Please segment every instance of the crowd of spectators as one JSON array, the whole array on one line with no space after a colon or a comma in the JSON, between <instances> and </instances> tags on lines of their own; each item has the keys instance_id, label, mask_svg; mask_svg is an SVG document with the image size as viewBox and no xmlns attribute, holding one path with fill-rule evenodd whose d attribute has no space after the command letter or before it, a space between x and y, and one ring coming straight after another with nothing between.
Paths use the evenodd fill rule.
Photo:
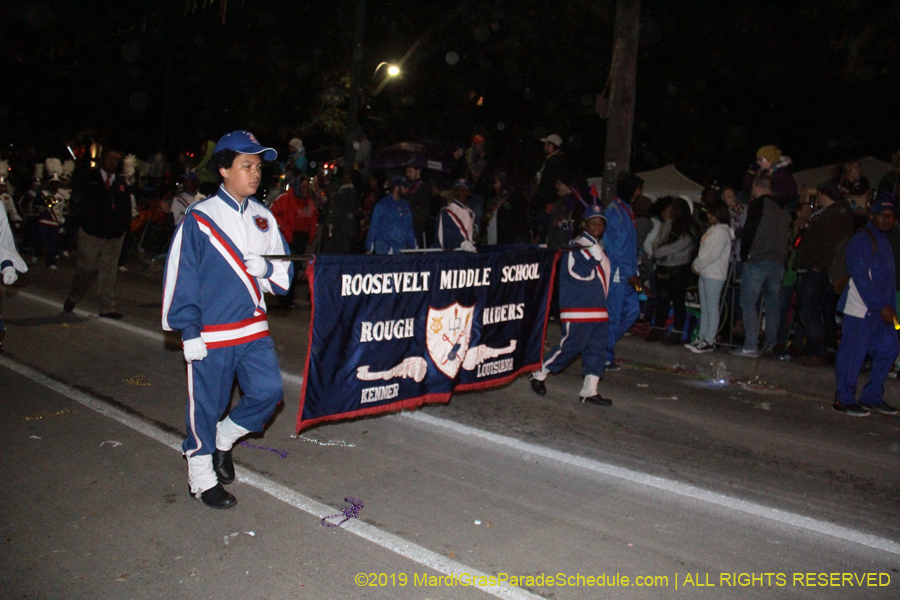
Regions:
<instances>
[{"instance_id":1,"label":"crowd of spectators","mask_svg":"<svg viewBox=\"0 0 900 600\"><path fill-rule=\"evenodd\" d=\"M851 237L868 224L872 203L894 202L900 187L900 153L893 155L893 167L873 189L855 158L837 164L832 177L813 188L798 187L790 171L791 160L774 145L761 146L738 186L709 185L699 203L680 197L646 198L639 178L625 172L605 210L608 223L602 242L611 261L610 313L620 313L619 327L637 319L647 324L646 341L685 346L695 353L711 352L724 340L735 346L733 353L746 357L771 356L812 366L833 364L839 344L842 317L837 305L850 280L845 254ZM597 189L571 167L562 137L554 133L540 139L544 157L536 176L507 172L491 161L484 136L474 135L468 148L457 150L450 173L433 172L421 157L412 157L400 170L370 171L371 144L363 135L353 168L309 160L301 138L289 140L281 162L268 167L258 198L270 206L293 253L389 253L433 247L474 250L477 244L537 243L562 248L581 233L582 212L599 200ZM117 240L91 260L126 268L122 253L162 256L188 205L215 191L215 179L206 167L214 144L207 142L170 162L159 153L144 161L86 142L68 146L71 160L39 160L34 148L27 148L1 167L0 196L22 252L35 264L43 257L45 268L56 269L56 258L75 251L75 238ZM885 232L895 259L900 257L900 228ZM91 278L80 277L73 286L71 300L77 302ZM115 212L98 213L98 197L114 197ZM625 333L612 324L608 364L615 368L613 341ZM113 298L102 299L101 313L116 314ZM281 303L296 307L294 289Z\"/></svg>"}]
</instances>

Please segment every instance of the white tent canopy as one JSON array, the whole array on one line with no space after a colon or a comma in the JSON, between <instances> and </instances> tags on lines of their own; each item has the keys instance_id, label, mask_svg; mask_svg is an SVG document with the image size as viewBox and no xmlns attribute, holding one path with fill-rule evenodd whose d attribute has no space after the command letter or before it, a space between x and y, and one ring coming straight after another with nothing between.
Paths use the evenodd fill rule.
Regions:
<instances>
[{"instance_id":1,"label":"white tent canopy","mask_svg":"<svg viewBox=\"0 0 900 600\"><path fill-rule=\"evenodd\" d=\"M699 203L704 188L678 171L674 165L668 165L661 168L636 174L644 180L643 195L655 200L661 197L669 196L684 197L694 204ZM599 190L602 185L602 177L588 179L589 183L596 184Z\"/></svg>"},{"instance_id":2,"label":"white tent canopy","mask_svg":"<svg viewBox=\"0 0 900 600\"><path fill-rule=\"evenodd\" d=\"M820 167L804 170L793 174L798 188L804 185L809 188L814 189L823 182L833 178L835 165L827 165ZM870 156L861 159L862 175L868 179L869 183L874 190L877 187L883 176L892 169L891 164Z\"/></svg>"}]
</instances>

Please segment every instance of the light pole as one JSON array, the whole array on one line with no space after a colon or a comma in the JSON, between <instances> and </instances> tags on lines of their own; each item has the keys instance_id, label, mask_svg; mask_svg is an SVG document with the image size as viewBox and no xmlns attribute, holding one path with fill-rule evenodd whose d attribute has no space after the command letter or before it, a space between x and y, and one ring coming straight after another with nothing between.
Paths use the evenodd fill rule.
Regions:
<instances>
[{"instance_id":1,"label":"light pole","mask_svg":"<svg viewBox=\"0 0 900 600\"><path fill-rule=\"evenodd\" d=\"M366 0L357 0L357 9L353 56L352 61L349 102L347 118L347 129L345 141L344 164L345 173L349 173L352 168L355 154L353 143L358 122L360 83L363 57L366 9Z\"/></svg>"}]
</instances>

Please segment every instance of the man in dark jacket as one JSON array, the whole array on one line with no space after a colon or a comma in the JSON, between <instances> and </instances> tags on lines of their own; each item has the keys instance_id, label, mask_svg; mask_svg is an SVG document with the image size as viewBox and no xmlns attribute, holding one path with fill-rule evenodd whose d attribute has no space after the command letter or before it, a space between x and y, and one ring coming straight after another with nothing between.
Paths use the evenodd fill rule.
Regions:
<instances>
[{"instance_id":1,"label":"man in dark jacket","mask_svg":"<svg viewBox=\"0 0 900 600\"><path fill-rule=\"evenodd\" d=\"M123 315L115 309L115 288L118 263L125 235L129 228L131 215L131 200L125 177L116 174L121 154L107 147L102 154L100 168L89 171L72 196L72 212L79 226L76 269L68 297L64 304L64 312L71 312L96 279L98 283L99 316L104 318L121 319Z\"/></svg>"},{"instance_id":2,"label":"man in dark jacket","mask_svg":"<svg viewBox=\"0 0 900 600\"><path fill-rule=\"evenodd\" d=\"M413 225L417 243L423 248L428 247L422 233L427 233L429 237L432 232L426 232L428 219L433 215L429 214L432 198L434 194L432 184L422 179L421 164L411 161L405 166L405 174L409 184L409 188L405 197L412 211ZM432 239L427 239L429 244Z\"/></svg>"},{"instance_id":3,"label":"man in dark jacket","mask_svg":"<svg viewBox=\"0 0 900 600\"><path fill-rule=\"evenodd\" d=\"M817 211L811 219L807 228L802 234L793 264L800 277L798 295L799 317L806 333L807 343L802 362L809 366L820 366L826 357L826 347L836 348L836 325L835 316L838 297L835 293L829 280L827 271L832 262L835 246L855 232L852 210L834 183L829 181L820 185L818 189Z\"/></svg>"},{"instance_id":4,"label":"man in dark jacket","mask_svg":"<svg viewBox=\"0 0 900 600\"><path fill-rule=\"evenodd\" d=\"M537 188L532 201L533 226L537 243L545 243L550 224L552 209L557 197L556 184L558 180L567 184L571 175L571 168L568 160L562 150L563 140L558 134L551 134L542 139L545 158L540 172Z\"/></svg>"},{"instance_id":5,"label":"man in dark jacket","mask_svg":"<svg viewBox=\"0 0 900 600\"><path fill-rule=\"evenodd\" d=\"M733 349L732 354L754 358L759 356L759 313L758 304L761 299L765 307L766 321L766 338L762 353L770 353L776 342L780 316L779 303L779 293L790 242L790 215L774 198L772 178L759 175L753 182L752 191L753 200L748 207L747 219L741 235L741 258L744 264L741 279L740 301L744 316L746 334L743 347Z\"/></svg>"}]
</instances>

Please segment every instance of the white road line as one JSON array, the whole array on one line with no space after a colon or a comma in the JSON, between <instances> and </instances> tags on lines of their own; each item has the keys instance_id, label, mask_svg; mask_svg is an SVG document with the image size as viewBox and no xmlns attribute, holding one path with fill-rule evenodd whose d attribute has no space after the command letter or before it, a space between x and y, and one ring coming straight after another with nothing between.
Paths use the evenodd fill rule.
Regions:
<instances>
[{"instance_id":1,"label":"white road line","mask_svg":"<svg viewBox=\"0 0 900 600\"><path fill-rule=\"evenodd\" d=\"M349 520L341 527L357 536L423 566L448 576L467 576L473 579L473 587L481 590L493 596L507 600L542 600L541 597L516 587L497 585L481 585L474 583L482 578L487 581L493 576L468 567L400 537L358 520ZM110 418L174 450L181 452L181 439L121 410L104 403L64 384L55 381L33 369L0 355L0 365L9 369L102 415ZM247 472L244 468L242 473L238 475L238 480L319 519L325 516L340 513L340 509L330 507L305 496L262 475Z\"/></svg>"},{"instance_id":2,"label":"white road line","mask_svg":"<svg viewBox=\"0 0 900 600\"><path fill-rule=\"evenodd\" d=\"M92 318L107 325L120 328L131 333L145 337L158 342L165 342L166 335L158 331L153 331L118 320L105 319L101 319L95 314L77 308L73 310L73 314L85 318ZM26 291L19 291L18 295L30 300L50 306L62 308L60 303ZM302 385L303 380L302 376L298 376L281 370L281 374L284 381L297 385Z\"/></svg>"},{"instance_id":3,"label":"white road line","mask_svg":"<svg viewBox=\"0 0 900 600\"><path fill-rule=\"evenodd\" d=\"M490 443L608 476L741 512L783 524L830 536L845 541L900 555L900 546L897 542L826 522L717 493L694 486L624 468L540 446L509 437L488 432L420 412L403 412L402 417L435 427L447 429L462 435L477 438Z\"/></svg>"},{"instance_id":4,"label":"white road line","mask_svg":"<svg viewBox=\"0 0 900 600\"><path fill-rule=\"evenodd\" d=\"M783 524L830 536L845 541L900 555L900 546L897 542L826 522L717 493L694 486L624 468L532 444L513 438L484 431L448 420L435 417L419 412L404 412L401 416L432 426L450 430L462 435L476 438L501 446L623 480L752 515ZM111 320L111 324L154 339L162 339L162 334ZM283 380L299 385L302 384L302 377L282 371ZM26 297L53 306L59 305L29 293L19 292ZM93 316L82 311L75 311L86 316Z\"/></svg>"}]
</instances>

